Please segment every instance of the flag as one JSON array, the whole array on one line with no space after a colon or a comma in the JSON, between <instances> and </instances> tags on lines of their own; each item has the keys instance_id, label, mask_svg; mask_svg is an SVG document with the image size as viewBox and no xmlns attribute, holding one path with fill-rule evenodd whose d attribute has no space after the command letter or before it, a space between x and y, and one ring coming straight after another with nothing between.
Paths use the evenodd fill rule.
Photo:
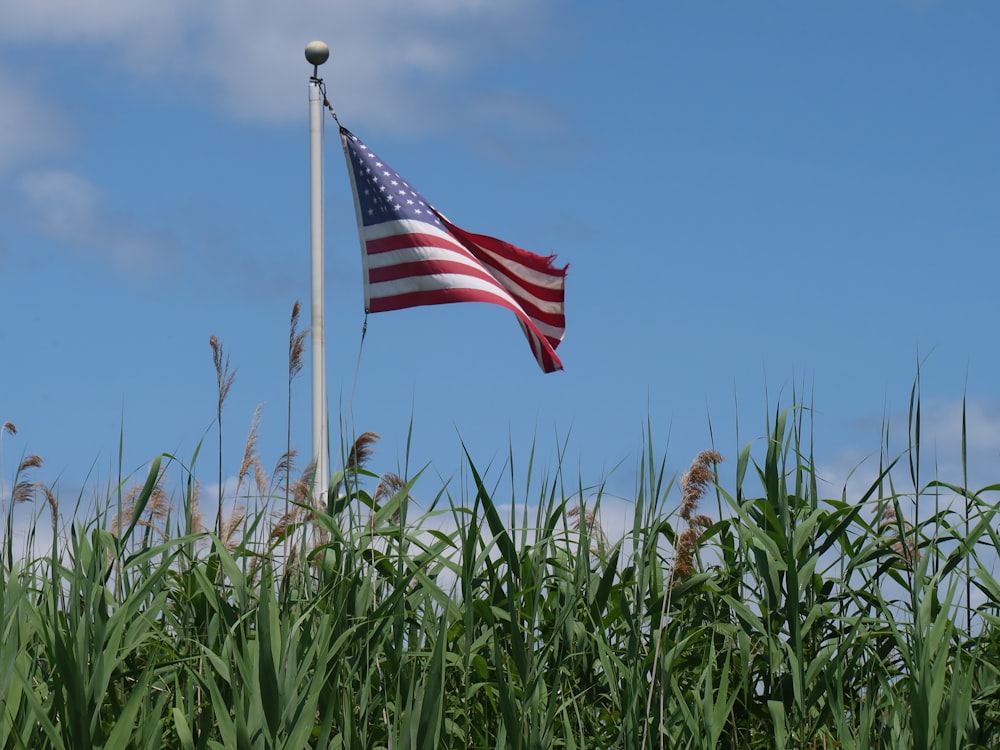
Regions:
<instances>
[{"instance_id":1,"label":"flag","mask_svg":"<svg viewBox=\"0 0 1000 750\"><path fill-rule=\"evenodd\" d=\"M365 312L381 312L418 306L462 302L485 302L504 306L515 314L544 373L563 369L555 350L565 334L564 295L566 267L554 267L555 256L540 256L493 237L468 232L452 224L391 168L345 127L340 129L353 186L362 248Z\"/></svg>"}]
</instances>

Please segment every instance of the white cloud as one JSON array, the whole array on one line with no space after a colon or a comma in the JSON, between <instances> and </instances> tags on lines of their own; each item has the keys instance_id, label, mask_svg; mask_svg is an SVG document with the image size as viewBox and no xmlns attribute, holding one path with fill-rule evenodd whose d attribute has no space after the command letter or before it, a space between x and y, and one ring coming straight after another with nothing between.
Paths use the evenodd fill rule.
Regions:
<instances>
[{"instance_id":1,"label":"white cloud","mask_svg":"<svg viewBox=\"0 0 1000 750\"><path fill-rule=\"evenodd\" d=\"M49 152L67 142L66 126L60 125L55 106L33 90L23 78L17 80L8 72L0 67L0 127L0 171L10 168L40 153Z\"/></svg>"},{"instance_id":2,"label":"white cloud","mask_svg":"<svg viewBox=\"0 0 1000 750\"><path fill-rule=\"evenodd\" d=\"M440 117L442 106L459 113L467 104L450 91L448 96L434 94L463 79L470 69L484 64L526 34L537 34L543 4L535 0L506 0L502 3L473 0L414 0L408 3L380 0L354 4L310 0L292 5L255 0L222 0L208 4L185 0L139 3L121 0L84 4L68 0L39 0L6 8L0 38L19 43L45 42L53 47L88 45L129 74L189 86L202 95L213 95L236 116L267 121L288 121L302 116L309 72L303 53L305 43L319 38L331 45L331 58L321 70L334 105L351 112L350 120L364 119L384 126L413 127Z\"/></svg>"},{"instance_id":3,"label":"white cloud","mask_svg":"<svg viewBox=\"0 0 1000 750\"><path fill-rule=\"evenodd\" d=\"M143 274L153 271L162 261L166 242L151 232L137 228L127 219L106 208L103 192L88 180L75 174L59 170L41 170L24 174L20 184L22 195L26 202L29 216L41 233L61 242L73 250L102 258L121 271Z\"/></svg>"}]
</instances>

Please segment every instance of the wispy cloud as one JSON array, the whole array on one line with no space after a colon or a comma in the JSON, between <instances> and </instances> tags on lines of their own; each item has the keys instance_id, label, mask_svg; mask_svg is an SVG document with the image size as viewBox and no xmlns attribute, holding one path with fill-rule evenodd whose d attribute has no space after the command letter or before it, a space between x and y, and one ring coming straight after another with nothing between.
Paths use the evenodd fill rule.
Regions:
<instances>
[{"instance_id":1,"label":"wispy cloud","mask_svg":"<svg viewBox=\"0 0 1000 750\"><path fill-rule=\"evenodd\" d=\"M103 192L89 180L71 172L56 170L42 170L26 173L20 181L21 194L26 206L26 213L39 232L63 244L67 249L101 258L120 271L141 275L149 274L163 263L169 243L165 238L138 226L106 205Z\"/></svg>"}]
</instances>

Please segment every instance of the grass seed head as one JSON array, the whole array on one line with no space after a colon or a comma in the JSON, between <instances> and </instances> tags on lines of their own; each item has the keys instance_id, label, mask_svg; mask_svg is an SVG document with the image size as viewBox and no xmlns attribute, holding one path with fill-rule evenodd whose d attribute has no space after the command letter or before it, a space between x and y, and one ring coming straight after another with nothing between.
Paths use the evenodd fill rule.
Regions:
<instances>
[{"instance_id":1,"label":"grass seed head","mask_svg":"<svg viewBox=\"0 0 1000 750\"><path fill-rule=\"evenodd\" d=\"M192 527L188 532L197 534L205 532L204 520L200 507L200 484L196 481L192 488L188 505Z\"/></svg>"},{"instance_id":2,"label":"grass seed head","mask_svg":"<svg viewBox=\"0 0 1000 750\"><path fill-rule=\"evenodd\" d=\"M28 454L20 463L18 471L20 472L32 468L37 468L42 466L43 462L42 458L36 454Z\"/></svg>"},{"instance_id":3,"label":"grass seed head","mask_svg":"<svg viewBox=\"0 0 1000 750\"><path fill-rule=\"evenodd\" d=\"M38 483L27 481L22 481L17 483L14 487L12 499L14 504L33 502Z\"/></svg>"},{"instance_id":4,"label":"grass seed head","mask_svg":"<svg viewBox=\"0 0 1000 750\"><path fill-rule=\"evenodd\" d=\"M693 461L688 471L683 474L681 478L682 497L680 509L680 516L685 520L690 520L697 510L698 504L704 495L708 485L714 478L714 466L725 459L715 450L701 451Z\"/></svg>"},{"instance_id":5,"label":"grass seed head","mask_svg":"<svg viewBox=\"0 0 1000 750\"><path fill-rule=\"evenodd\" d=\"M690 577L694 571L694 555L697 545L699 533L696 529L689 527L679 535L676 547L671 582L676 585Z\"/></svg>"},{"instance_id":6,"label":"grass seed head","mask_svg":"<svg viewBox=\"0 0 1000 750\"><path fill-rule=\"evenodd\" d=\"M346 466L349 469L356 469L363 468L374 452L373 444L381 437L377 432L363 432L355 441L348 456Z\"/></svg>"},{"instance_id":7,"label":"grass seed head","mask_svg":"<svg viewBox=\"0 0 1000 750\"><path fill-rule=\"evenodd\" d=\"M56 525L58 517L58 500L54 493L47 486L41 486L50 509L50 513L53 526Z\"/></svg>"},{"instance_id":8,"label":"grass seed head","mask_svg":"<svg viewBox=\"0 0 1000 750\"><path fill-rule=\"evenodd\" d=\"M239 537L238 533L246 516L246 507L241 504L233 508L233 509L225 520L222 526L221 543L228 549L232 550L238 541Z\"/></svg>"},{"instance_id":9,"label":"grass seed head","mask_svg":"<svg viewBox=\"0 0 1000 750\"><path fill-rule=\"evenodd\" d=\"M290 383L301 371L303 366L304 341L309 331L309 329L298 332L298 326L300 311L300 304L297 300L293 306L290 322L289 349L289 379Z\"/></svg>"}]
</instances>

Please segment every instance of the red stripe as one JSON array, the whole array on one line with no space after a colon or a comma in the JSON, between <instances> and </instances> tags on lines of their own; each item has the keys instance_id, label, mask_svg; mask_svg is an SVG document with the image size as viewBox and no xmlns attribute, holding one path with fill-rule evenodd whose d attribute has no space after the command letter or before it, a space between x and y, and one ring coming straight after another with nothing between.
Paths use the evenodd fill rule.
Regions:
<instances>
[{"instance_id":1,"label":"red stripe","mask_svg":"<svg viewBox=\"0 0 1000 750\"><path fill-rule=\"evenodd\" d=\"M464 254L490 269L494 269L499 273L514 280L524 290L537 298L548 302L561 303L565 299L563 286L566 269L551 269L550 261L498 240L479 235L472 235L456 227L458 234L452 239L433 234L419 233L403 233L386 237L366 240L365 246L369 255L421 247L432 247ZM539 272L547 274L559 281L559 288L554 288L535 284L516 274L513 270L497 266L493 260L482 253L479 247L464 240L461 234L506 245L519 253L518 257L512 259ZM520 297L520 291L503 285L513 294ZM504 282L493 276L500 284Z\"/></svg>"}]
</instances>

